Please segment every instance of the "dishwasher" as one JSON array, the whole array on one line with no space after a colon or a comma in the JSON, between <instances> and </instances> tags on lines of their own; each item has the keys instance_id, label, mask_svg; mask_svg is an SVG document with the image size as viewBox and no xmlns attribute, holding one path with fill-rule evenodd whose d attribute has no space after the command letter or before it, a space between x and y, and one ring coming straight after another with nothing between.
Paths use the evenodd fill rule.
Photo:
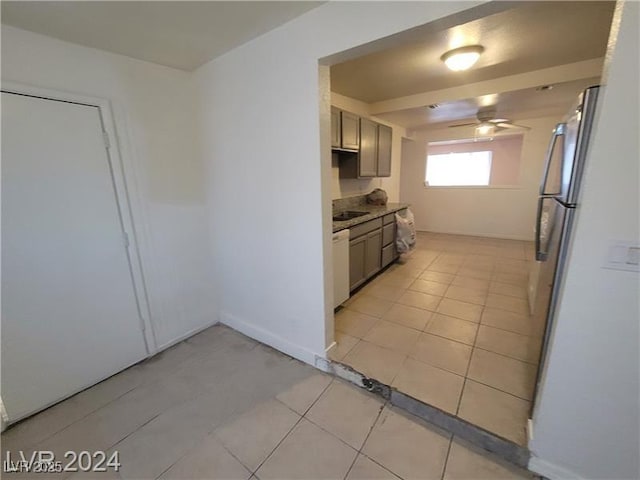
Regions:
<instances>
[{"instance_id":1,"label":"dishwasher","mask_svg":"<svg viewBox=\"0 0 640 480\"><path fill-rule=\"evenodd\" d=\"M349 228L333 233L332 241L333 245L332 249L333 259L334 293L334 308L336 308L349 298Z\"/></svg>"}]
</instances>

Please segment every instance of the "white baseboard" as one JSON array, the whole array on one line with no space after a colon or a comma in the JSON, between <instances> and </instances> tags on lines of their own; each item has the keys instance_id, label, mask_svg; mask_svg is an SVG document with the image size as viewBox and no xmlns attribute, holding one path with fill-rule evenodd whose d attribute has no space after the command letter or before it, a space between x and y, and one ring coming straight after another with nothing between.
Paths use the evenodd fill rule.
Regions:
<instances>
[{"instance_id":1,"label":"white baseboard","mask_svg":"<svg viewBox=\"0 0 640 480\"><path fill-rule=\"evenodd\" d=\"M551 480L585 480L584 477L564 468L541 459L533 455L529 459L528 469L531 471Z\"/></svg>"},{"instance_id":2,"label":"white baseboard","mask_svg":"<svg viewBox=\"0 0 640 480\"><path fill-rule=\"evenodd\" d=\"M185 340L198 333L219 323L219 319L215 318L214 320L206 322L202 325L192 329L181 335L173 339L158 346L157 350L151 353L149 356L152 356L172 346Z\"/></svg>"},{"instance_id":3,"label":"white baseboard","mask_svg":"<svg viewBox=\"0 0 640 480\"><path fill-rule=\"evenodd\" d=\"M325 349L326 357L328 358L331 351L337 347L337 343L334 341Z\"/></svg>"},{"instance_id":4,"label":"white baseboard","mask_svg":"<svg viewBox=\"0 0 640 480\"><path fill-rule=\"evenodd\" d=\"M324 353L320 354L294 344L283 338L271 332L233 316L225 312L220 312L220 322L260 342L268 345L282 352L303 362L318 368L317 362L317 358L324 358Z\"/></svg>"},{"instance_id":5,"label":"white baseboard","mask_svg":"<svg viewBox=\"0 0 640 480\"><path fill-rule=\"evenodd\" d=\"M518 235L496 234L494 233L472 232L450 231L446 230L424 229L420 228L416 228L417 232L430 233L435 233L455 235L482 237L511 240L528 241L533 241L533 239L528 236Z\"/></svg>"}]
</instances>

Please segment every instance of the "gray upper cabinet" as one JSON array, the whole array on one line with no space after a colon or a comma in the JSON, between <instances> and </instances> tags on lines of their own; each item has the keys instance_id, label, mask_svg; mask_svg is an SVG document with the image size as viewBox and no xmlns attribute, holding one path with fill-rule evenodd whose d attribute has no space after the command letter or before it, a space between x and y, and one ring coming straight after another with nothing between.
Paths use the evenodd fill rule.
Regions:
<instances>
[{"instance_id":1,"label":"gray upper cabinet","mask_svg":"<svg viewBox=\"0 0 640 480\"><path fill-rule=\"evenodd\" d=\"M360 142L358 177L377 177L377 144L378 124L375 123L367 119L361 118L360 121Z\"/></svg>"},{"instance_id":2,"label":"gray upper cabinet","mask_svg":"<svg viewBox=\"0 0 640 480\"><path fill-rule=\"evenodd\" d=\"M358 178L391 177L392 139L392 128L341 110L332 106L331 113L331 137L332 149L337 150L340 155L340 178Z\"/></svg>"},{"instance_id":3,"label":"gray upper cabinet","mask_svg":"<svg viewBox=\"0 0 640 480\"><path fill-rule=\"evenodd\" d=\"M332 148L341 148L341 113L339 109L332 107L331 110L331 144Z\"/></svg>"},{"instance_id":4,"label":"gray upper cabinet","mask_svg":"<svg viewBox=\"0 0 640 480\"><path fill-rule=\"evenodd\" d=\"M342 132L341 144L341 148L357 150L360 146L360 142L359 117L350 113L342 111L341 114L341 128Z\"/></svg>"},{"instance_id":5,"label":"gray upper cabinet","mask_svg":"<svg viewBox=\"0 0 640 480\"><path fill-rule=\"evenodd\" d=\"M384 125L378 125L377 150L377 177L391 177L391 163L392 141L392 128Z\"/></svg>"}]
</instances>

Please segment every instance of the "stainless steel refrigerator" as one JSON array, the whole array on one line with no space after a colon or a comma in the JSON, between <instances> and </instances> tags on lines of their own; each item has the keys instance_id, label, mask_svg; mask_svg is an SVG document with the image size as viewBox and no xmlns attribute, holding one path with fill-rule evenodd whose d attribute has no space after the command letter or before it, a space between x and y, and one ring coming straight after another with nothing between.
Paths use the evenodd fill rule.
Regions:
<instances>
[{"instance_id":1,"label":"stainless steel refrigerator","mask_svg":"<svg viewBox=\"0 0 640 480\"><path fill-rule=\"evenodd\" d=\"M579 96L577 102L562 123L558 124L553 131L548 150L538 199L535 246L535 259L539 264L539 271L536 296L533 310L533 321L537 325L545 327L536 382L536 395L546 362L546 358L557 308L558 298L563 276L576 209L580 208L579 201L580 185L589 143L599 88L595 86L587 89Z\"/></svg>"}]
</instances>

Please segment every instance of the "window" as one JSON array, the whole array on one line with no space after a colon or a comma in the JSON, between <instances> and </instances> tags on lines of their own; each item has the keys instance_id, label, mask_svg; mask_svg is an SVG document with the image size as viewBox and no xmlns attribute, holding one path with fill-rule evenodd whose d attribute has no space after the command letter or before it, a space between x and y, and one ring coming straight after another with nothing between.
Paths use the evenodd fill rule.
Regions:
<instances>
[{"instance_id":1,"label":"window","mask_svg":"<svg viewBox=\"0 0 640 480\"><path fill-rule=\"evenodd\" d=\"M430 186L485 186L489 185L491 173L492 157L492 151L475 151L471 152L453 153L428 155L427 159L426 178L426 184Z\"/></svg>"},{"instance_id":2,"label":"window","mask_svg":"<svg viewBox=\"0 0 640 480\"><path fill-rule=\"evenodd\" d=\"M427 149L425 186L441 187L506 188L517 188L520 183L520 176L522 157L523 135L519 134L505 134L487 139L462 139L428 142Z\"/></svg>"}]
</instances>

